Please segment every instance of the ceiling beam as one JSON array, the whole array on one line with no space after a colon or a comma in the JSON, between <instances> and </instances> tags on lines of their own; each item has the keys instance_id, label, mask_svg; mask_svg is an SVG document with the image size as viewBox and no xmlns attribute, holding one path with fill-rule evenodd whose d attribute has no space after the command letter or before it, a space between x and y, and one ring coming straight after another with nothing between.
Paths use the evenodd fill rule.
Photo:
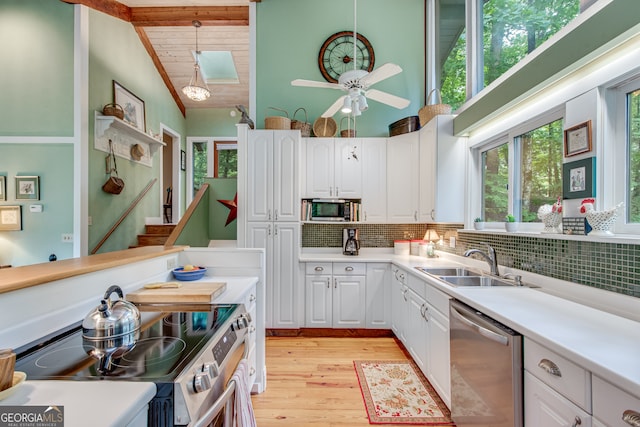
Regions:
<instances>
[{"instance_id":1,"label":"ceiling beam","mask_svg":"<svg viewBox=\"0 0 640 427\"><path fill-rule=\"evenodd\" d=\"M113 0L60 0L63 2L70 4L79 4L104 13L127 22L131 22L131 8L123 4Z\"/></svg>"},{"instance_id":2,"label":"ceiling beam","mask_svg":"<svg viewBox=\"0 0 640 427\"><path fill-rule=\"evenodd\" d=\"M246 6L210 6L208 7L135 7L131 8L131 22L135 27L144 26L192 26L193 20L199 20L203 26L249 26L249 8Z\"/></svg>"},{"instance_id":3,"label":"ceiling beam","mask_svg":"<svg viewBox=\"0 0 640 427\"><path fill-rule=\"evenodd\" d=\"M152 45L152 44L143 28L139 27L134 27L142 43L152 60L158 72L184 117L186 117L186 109L174 87L166 71L156 53Z\"/></svg>"}]
</instances>

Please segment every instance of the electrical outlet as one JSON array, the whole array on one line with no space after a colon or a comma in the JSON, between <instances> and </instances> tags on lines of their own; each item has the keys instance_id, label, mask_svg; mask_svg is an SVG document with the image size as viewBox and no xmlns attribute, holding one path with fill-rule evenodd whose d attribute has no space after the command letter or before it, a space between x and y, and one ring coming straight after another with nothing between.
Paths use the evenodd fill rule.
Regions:
<instances>
[{"instance_id":1,"label":"electrical outlet","mask_svg":"<svg viewBox=\"0 0 640 427\"><path fill-rule=\"evenodd\" d=\"M72 243L73 241L73 234L62 234L62 242L65 243Z\"/></svg>"},{"instance_id":2,"label":"electrical outlet","mask_svg":"<svg viewBox=\"0 0 640 427\"><path fill-rule=\"evenodd\" d=\"M88 216L88 221L87 219L88 226L91 226L92 224L92 216Z\"/></svg>"},{"instance_id":3,"label":"electrical outlet","mask_svg":"<svg viewBox=\"0 0 640 427\"><path fill-rule=\"evenodd\" d=\"M175 257L167 260L167 269L169 270L173 270L177 265Z\"/></svg>"}]
</instances>

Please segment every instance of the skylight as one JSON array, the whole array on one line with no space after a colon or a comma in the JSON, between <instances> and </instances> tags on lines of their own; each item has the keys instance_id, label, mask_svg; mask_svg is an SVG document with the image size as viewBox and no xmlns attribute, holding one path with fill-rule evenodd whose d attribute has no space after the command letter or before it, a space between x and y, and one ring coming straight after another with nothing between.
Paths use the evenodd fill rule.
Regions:
<instances>
[{"instance_id":1,"label":"skylight","mask_svg":"<svg viewBox=\"0 0 640 427\"><path fill-rule=\"evenodd\" d=\"M199 58L202 75L208 84L239 84L238 74L230 51L202 51Z\"/></svg>"}]
</instances>

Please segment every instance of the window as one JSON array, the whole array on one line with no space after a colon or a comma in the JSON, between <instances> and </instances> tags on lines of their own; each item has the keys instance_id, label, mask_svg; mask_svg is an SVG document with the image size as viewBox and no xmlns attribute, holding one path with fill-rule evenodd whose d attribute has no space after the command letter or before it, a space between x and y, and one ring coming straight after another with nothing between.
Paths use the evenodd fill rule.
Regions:
<instances>
[{"instance_id":1,"label":"window","mask_svg":"<svg viewBox=\"0 0 640 427\"><path fill-rule=\"evenodd\" d=\"M640 223L640 87L626 94L626 114L627 156L628 162L626 170L628 171L627 200L627 222L632 223Z\"/></svg>"},{"instance_id":2,"label":"window","mask_svg":"<svg viewBox=\"0 0 640 427\"><path fill-rule=\"evenodd\" d=\"M208 165L207 164L208 158L207 154L208 144L202 140L197 142L193 142L192 155L192 167L193 185L192 196L196 196L195 195L202 185L207 174Z\"/></svg>"},{"instance_id":3,"label":"window","mask_svg":"<svg viewBox=\"0 0 640 427\"><path fill-rule=\"evenodd\" d=\"M553 111L522 126L512 129L499 139L485 144L487 148L480 148L481 172L481 215L486 222L503 222L506 214L513 214L519 222L532 223L541 223L536 214L541 205L555 203L558 197L562 197L563 129L563 122L560 111ZM535 231L537 226L533 226L528 230Z\"/></svg>"},{"instance_id":4,"label":"window","mask_svg":"<svg viewBox=\"0 0 640 427\"><path fill-rule=\"evenodd\" d=\"M515 138L516 145L519 158L519 185L520 215L522 222L540 222L537 216L538 208L543 205L555 203L558 197L562 197L563 130L563 123L561 119L520 135Z\"/></svg>"},{"instance_id":5,"label":"window","mask_svg":"<svg viewBox=\"0 0 640 427\"><path fill-rule=\"evenodd\" d=\"M508 212L508 174L509 170L508 157L509 151L506 143L494 148L482 152L482 218L487 222L498 222L503 221L505 216Z\"/></svg>"},{"instance_id":6,"label":"window","mask_svg":"<svg viewBox=\"0 0 640 427\"><path fill-rule=\"evenodd\" d=\"M578 15L580 10L580 0L439 0L437 11L437 33L435 37L437 49L436 68L435 73L439 76L437 85L441 88L443 102L451 105L454 111L468 99L493 82L564 27Z\"/></svg>"},{"instance_id":7,"label":"window","mask_svg":"<svg viewBox=\"0 0 640 427\"><path fill-rule=\"evenodd\" d=\"M214 177L219 178L236 178L238 171L237 164L238 160L237 155L237 143L234 141L214 141Z\"/></svg>"}]
</instances>

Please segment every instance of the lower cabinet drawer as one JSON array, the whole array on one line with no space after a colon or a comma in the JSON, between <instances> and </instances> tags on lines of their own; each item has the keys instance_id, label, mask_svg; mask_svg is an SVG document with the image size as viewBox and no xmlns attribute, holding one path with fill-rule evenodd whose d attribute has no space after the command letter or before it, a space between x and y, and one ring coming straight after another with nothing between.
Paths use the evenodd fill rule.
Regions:
<instances>
[{"instance_id":1,"label":"lower cabinet drawer","mask_svg":"<svg viewBox=\"0 0 640 427\"><path fill-rule=\"evenodd\" d=\"M366 263L333 263L332 267L333 269L333 275L366 275Z\"/></svg>"},{"instance_id":2,"label":"lower cabinet drawer","mask_svg":"<svg viewBox=\"0 0 640 427\"><path fill-rule=\"evenodd\" d=\"M525 369L524 378L524 418L526 427L592 427L592 416L552 389Z\"/></svg>"},{"instance_id":3,"label":"lower cabinet drawer","mask_svg":"<svg viewBox=\"0 0 640 427\"><path fill-rule=\"evenodd\" d=\"M549 349L525 337L524 342L524 366L526 370L546 384L590 414L591 412L591 376L590 372L572 362Z\"/></svg>"},{"instance_id":4,"label":"lower cabinet drawer","mask_svg":"<svg viewBox=\"0 0 640 427\"><path fill-rule=\"evenodd\" d=\"M598 377L593 375L593 417L610 427L627 427L640 425L640 398L631 395Z\"/></svg>"}]
</instances>

